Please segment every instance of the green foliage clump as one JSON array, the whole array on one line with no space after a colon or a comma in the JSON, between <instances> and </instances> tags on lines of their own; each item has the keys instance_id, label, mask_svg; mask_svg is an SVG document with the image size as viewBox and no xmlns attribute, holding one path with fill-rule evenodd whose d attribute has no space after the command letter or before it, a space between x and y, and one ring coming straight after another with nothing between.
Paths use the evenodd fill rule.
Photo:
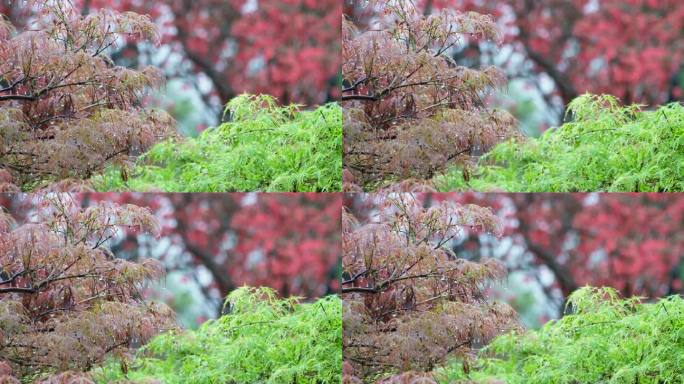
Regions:
<instances>
[{"instance_id":1,"label":"green foliage clump","mask_svg":"<svg viewBox=\"0 0 684 384\"><path fill-rule=\"evenodd\" d=\"M620 106L616 98L611 96L584 95L569 103L568 110L575 120L546 132L539 138L521 142L513 140L499 144L480 160L480 165L467 182L460 169L453 168L434 180L440 190L457 190L472 189L480 191L501 190L515 192L572 192L581 191L638 192L657 191L661 192L684 191L684 106L676 103L661 107L655 111L642 111L638 105Z\"/></svg>"},{"instance_id":2,"label":"green foliage clump","mask_svg":"<svg viewBox=\"0 0 684 384\"><path fill-rule=\"evenodd\" d=\"M126 381L137 383L160 381L166 384L183 383L209 384L214 383L238 384L257 383L290 384L315 384L340 383L342 359L342 303L338 296L330 296L309 304L299 303L297 298L278 299L276 292L269 288L253 288L243 287L232 292L226 300L226 309L229 313L216 320L209 321L195 331L165 333L151 340L138 354L125 373L117 362L113 361L95 374L99 382Z\"/></svg>"},{"instance_id":3,"label":"green foliage clump","mask_svg":"<svg viewBox=\"0 0 684 384\"><path fill-rule=\"evenodd\" d=\"M335 103L323 106L313 111L301 111L297 105L278 106L275 99L269 96L241 95L230 101L225 109L230 115L231 121L207 130L196 138L189 138L181 141L172 139L159 143L141 157L128 176L118 168L110 168L104 176L95 180L96 189L107 191L121 190L181 192L224 192L247 191L286 192L332 192L341 190L342 156L342 109Z\"/></svg>"},{"instance_id":4,"label":"green foliage clump","mask_svg":"<svg viewBox=\"0 0 684 384\"><path fill-rule=\"evenodd\" d=\"M455 362L437 373L442 383L484 383L503 382L509 384L535 383L540 384L625 384L632 383L651 384L684 382L684 300L679 295L662 299L655 303L641 303L638 298L621 299L615 289L585 287L574 292L569 298L569 304L573 310L572 314L546 324L542 329L521 334L511 333L498 337L482 351L477 367L472 367L469 374L464 373L462 364Z\"/></svg>"}]
</instances>

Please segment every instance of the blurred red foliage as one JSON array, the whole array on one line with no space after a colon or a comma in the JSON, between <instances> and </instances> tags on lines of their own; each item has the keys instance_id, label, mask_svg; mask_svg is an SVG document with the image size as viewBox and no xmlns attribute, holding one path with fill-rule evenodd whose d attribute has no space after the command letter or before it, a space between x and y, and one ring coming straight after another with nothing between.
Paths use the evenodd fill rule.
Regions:
<instances>
[{"instance_id":1,"label":"blurred red foliage","mask_svg":"<svg viewBox=\"0 0 684 384\"><path fill-rule=\"evenodd\" d=\"M103 8L135 12L147 15L161 27L163 45L180 54L184 63L173 68L177 73L166 73L171 76L183 76L188 64L192 73L203 74L215 87L207 97L218 97L221 104L240 93L266 93L278 97L282 103L320 104L339 95L337 80L340 64L341 15L342 5L338 0L282 0L266 1L238 0L169 0L155 1L133 0L72 0L86 14L92 9ZM27 21L26 2L5 2L0 2L0 11L18 24ZM137 56L140 48L132 44L122 48L122 56Z\"/></svg>"}]
</instances>

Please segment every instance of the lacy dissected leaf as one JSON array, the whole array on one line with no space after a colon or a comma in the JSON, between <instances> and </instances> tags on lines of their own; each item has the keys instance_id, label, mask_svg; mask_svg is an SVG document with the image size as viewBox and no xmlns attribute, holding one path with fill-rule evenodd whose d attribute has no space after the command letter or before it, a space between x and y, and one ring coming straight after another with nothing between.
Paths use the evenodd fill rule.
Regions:
<instances>
[{"instance_id":1,"label":"lacy dissected leaf","mask_svg":"<svg viewBox=\"0 0 684 384\"><path fill-rule=\"evenodd\" d=\"M583 95L567 105L573 121L548 131L538 139L514 140L499 144L482 158L479 165L466 182L461 168L454 168L433 180L440 190L455 190L472 189L480 191L501 190L515 192L587 192L596 191L619 192L675 192L684 190L684 106L676 103L661 107L654 111L644 111L638 106L620 106L616 98L609 96Z\"/></svg>"},{"instance_id":2,"label":"lacy dissected leaf","mask_svg":"<svg viewBox=\"0 0 684 384\"><path fill-rule=\"evenodd\" d=\"M434 15L425 16L411 1L401 0L370 1L367 6L377 14L377 21L365 31L358 30L351 20L346 20L343 29L343 105L345 109L345 128L344 149L345 169L363 189L373 189L405 179L428 179L451 164L468 164L473 156L487 150L502 140L518 136L515 120L507 112L489 110L483 101L485 92L505 84L505 76L494 67L475 69L456 65L446 53L468 40L500 40L499 32L492 17L471 12L464 13L445 9Z\"/></svg>"},{"instance_id":3,"label":"lacy dissected leaf","mask_svg":"<svg viewBox=\"0 0 684 384\"><path fill-rule=\"evenodd\" d=\"M475 365L471 366L470 373L465 373L459 361L435 374L442 383L490 383L494 382L510 384L536 383L545 384L598 383L644 383L649 384L681 382L684 378L684 332L684 300L678 296L664 298L652 303L643 303L637 298L622 299L614 289L585 287L574 292L569 298L569 305L574 313L548 323L540 331L515 332L498 337L483 352Z\"/></svg>"},{"instance_id":4,"label":"lacy dissected leaf","mask_svg":"<svg viewBox=\"0 0 684 384\"><path fill-rule=\"evenodd\" d=\"M202 192L259 191L283 192L294 191L332 192L341 190L342 155L342 113L339 105L331 104L309 111L300 111L297 105L280 107L272 97L243 95L230 101L225 112L230 115L231 121L220 126L203 132L198 138L182 141L172 140L156 144L123 179L119 169L113 169L101 180L95 181L101 190L119 190L123 189L141 191L158 190L172 192Z\"/></svg>"},{"instance_id":5,"label":"lacy dissected leaf","mask_svg":"<svg viewBox=\"0 0 684 384\"><path fill-rule=\"evenodd\" d=\"M382 203L375 219L362 223L345 211L343 218L343 283L344 355L347 366L346 380L351 384L359 380L370 382L385 378L387 383L411 382L409 374L391 379L392 375L411 371L418 372L414 377L423 377L418 382L430 383L427 373L454 355L469 360L473 355L473 350L506 330L517 328L515 312L507 305L486 300L483 290L486 283L506 277L506 267L494 260L470 261L456 257L447 244L463 235L465 227L474 231L500 233L500 222L491 210L476 206L445 202L430 208L424 208L416 198L407 194L389 194Z\"/></svg>"},{"instance_id":6,"label":"lacy dissected leaf","mask_svg":"<svg viewBox=\"0 0 684 384\"><path fill-rule=\"evenodd\" d=\"M199 384L222 383L267 383L338 384L341 380L342 351L341 346L342 331L341 300L334 295L309 303L300 303L297 298L279 299L275 291L269 288L253 288L243 287L232 292L226 300L225 309L227 313L218 319L206 323L196 331L166 333L155 338L128 365L128 373L122 373L119 362L113 362L95 375L101 383L105 383L126 378L135 383L143 383L152 378L168 384L193 382Z\"/></svg>"},{"instance_id":7,"label":"lacy dissected leaf","mask_svg":"<svg viewBox=\"0 0 684 384\"><path fill-rule=\"evenodd\" d=\"M38 198L38 208L29 221L18 225L4 213L0 213L0 342L0 362L8 363L15 376L25 381L42 378L53 373L72 370L78 372L86 371L104 360L110 354L123 353L130 347L144 343L162 330L175 328L174 313L164 304L143 302L140 291L147 281L160 279L165 271L157 261L149 259L139 263L116 259L106 245L107 240L117 235L119 228L126 227L149 233L159 232L157 224L150 211L138 207L103 203L83 209L70 195L53 194ZM52 378L49 383L72 382Z\"/></svg>"},{"instance_id":8,"label":"lacy dissected leaf","mask_svg":"<svg viewBox=\"0 0 684 384\"><path fill-rule=\"evenodd\" d=\"M114 65L105 53L121 36L154 41L158 39L155 25L146 17L135 14L103 10L84 17L70 2L32 0L26 7L35 7L39 14L24 31L14 32L3 20L0 26L0 138L0 171L9 172L14 179L3 183L13 183L27 191L66 178L85 179L100 172L107 164L121 162L144 151L157 141L173 135L175 123L166 112L143 109L141 100L148 89L158 87L163 81L163 75L156 69L149 67L136 71ZM10 190L9 186L0 183L0 188Z\"/></svg>"}]
</instances>

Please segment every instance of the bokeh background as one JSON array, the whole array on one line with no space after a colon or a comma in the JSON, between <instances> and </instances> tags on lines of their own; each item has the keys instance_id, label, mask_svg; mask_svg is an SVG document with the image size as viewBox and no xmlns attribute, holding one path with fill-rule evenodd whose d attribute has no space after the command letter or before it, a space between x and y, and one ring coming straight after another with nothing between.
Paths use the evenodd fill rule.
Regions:
<instances>
[{"instance_id":1,"label":"bokeh background","mask_svg":"<svg viewBox=\"0 0 684 384\"><path fill-rule=\"evenodd\" d=\"M684 292L684 194L553 194L446 193L442 194L415 194L426 208L448 199L463 204L475 204L491 208L499 217L503 225L503 235L498 238L491 234L470 232L466 227L461 236L453 240L449 245L458 257L475 260L485 257L500 259L507 266L509 273L507 280L490 288L487 293L493 298L506 301L517 310L525 326L537 328L549 320L562 316L568 294L585 285L614 287L626 296L636 295L651 299ZM344 206L362 220L372 220L377 211L378 196L348 193L345 197Z\"/></svg>"},{"instance_id":2,"label":"bokeh background","mask_svg":"<svg viewBox=\"0 0 684 384\"><path fill-rule=\"evenodd\" d=\"M475 11L494 16L504 36L500 45L490 42L472 42L467 39L448 53L458 64L469 66L495 65L503 69L509 80L509 86L489 98L491 105L507 108L520 120L523 131L535 137L548 128L562 123L567 102L586 92L615 95L625 103L640 103L652 108L661 104L683 100L684 80L684 2L677 0L478 0L414 0L415 4L427 15L448 8L460 11ZM363 28L373 23L375 16L360 0L345 0L345 13Z\"/></svg>"},{"instance_id":3,"label":"bokeh background","mask_svg":"<svg viewBox=\"0 0 684 384\"><path fill-rule=\"evenodd\" d=\"M104 201L147 207L159 221L162 235L158 238L125 229L108 244L116 258L137 261L147 258L160 259L168 275L161 283L150 285L145 292L146 298L166 301L176 312L183 326L193 328L205 321L220 315L224 297L232 290L245 284L253 286L267 286L277 289L282 296L298 295L308 301L337 291L339 286L340 261L340 244L342 196L338 194L169 194L99 193L95 194L76 194L72 196L84 207ZM6 209L21 223L30 221L40 198L36 195L19 194L14 195L0 194L0 207Z\"/></svg>"},{"instance_id":4,"label":"bokeh background","mask_svg":"<svg viewBox=\"0 0 684 384\"><path fill-rule=\"evenodd\" d=\"M179 132L192 136L221 121L224 103L243 92L269 94L278 98L282 104L299 103L310 107L335 99L339 92L340 37L342 3L337 0L55 0L48 1L71 2L84 16L99 9L121 12L132 11L149 16L159 28L160 40L158 45L123 39L108 51L116 64L134 68L149 65L161 68L168 81L166 88L153 96L151 102L167 109L179 121ZM21 29L30 23L36 16L32 2L45 0L0 0L0 12Z\"/></svg>"}]
</instances>

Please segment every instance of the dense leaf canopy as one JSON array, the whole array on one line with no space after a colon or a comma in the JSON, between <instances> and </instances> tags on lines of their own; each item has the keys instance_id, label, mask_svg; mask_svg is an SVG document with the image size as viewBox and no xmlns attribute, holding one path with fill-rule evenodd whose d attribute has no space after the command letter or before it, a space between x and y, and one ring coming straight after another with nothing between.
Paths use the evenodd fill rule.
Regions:
<instances>
[{"instance_id":1,"label":"dense leaf canopy","mask_svg":"<svg viewBox=\"0 0 684 384\"><path fill-rule=\"evenodd\" d=\"M122 162L144 150L161 139L172 135L174 130L173 119L164 112L143 109L140 102L147 89L161 85L164 76L156 69L149 67L137 71L114 65L105 52L123 36L154 41L157 37L157 29L146 17L131 13L122 13L106 10L84 17L68 3L44 1L35 4L42 16L18 33L0 14L0 173L5 174L0 183L0 190L18 190L11 182L24 189L30 189L48 182L68 178L85 179L99 172L109 163Z\"/></svg>"},{"instance_id":2,"label":"dense leaf canopy","mask_svg":"<svg viewBox=\"0 0 684 384\"><path fill-rule=\"evenodd\" d=\"M272 97L243 95L230 101L226 109L231 121L206 131L197 138L182 141L170 140L158 144L142 157L130 174L113 169L102 179L96 180L97 188L103 190L120 190L186 192L262 191L275 192L302 191L332 192L341 190L342 157L342 109L335 104L320 107L313 111L300 111L296 105L280 107Z\"/></svg>"},{"instance_id":3,"label":"dense leaf canopy","mask_svg":"<svg viewBox=\"0 0 684 384\"><path fill-rule=\"evenodd\" d=\"M169 384L178 384L190 382L200 384L223 383L254 383L277 384L285 383L320 384L338 384L341 378L342 350L342 302L337 296L330 296L308 304L301 304L296 298L278 299L275 292L267 288L251 288L243 287L232 292L226 300L225 315L218 319L205 323L199 330L180 333L166 333L155 338L140 351L137 359L131 362L126 373L122 372L119 364L114 362L95 375L99 382L106 383L117 380L126 379L139 383L156 380Z\"/></svg>"},{"instance_id":4,"label":"dense leaf canopy","mask_svg":"<svg viewBox=\"0 0 684 384\"><path fill-rule=\"evenodd\" d=\"M343 78L344 84L342 100L345 113L344 157L346 190L373 189L405 179L428 179L451 164L469 164L472 157L505 139L518 136L512 116L504 111L489 109L483 100L483 94L505 83L505 76L495 67L473 68L457 65L448 55L449 50L468 40L498 40L499 32L492 18L486 15L445 10L436 15L425 16L409 1L369 1L366 8L378 14L377 23L370 27L354 25L360 20L349 19L344 23L342 37Z\"/></svg>"},{"instance_id":5,"label":"dense leaf canopy","mask_svg":"<svg viewBox=\"0 0 684 384\"><path fill-rule=\"evenodd\" d=\"M11 376L30 382L61 371L86 371L112 354L119 354L146 341L163 330L176 327L173 312L164 304L144 302L141 293L146 281L161 278L164 268L154 260L149 259L139 263L114 258L106 243L124 227L154 234L158 233L158 224L148 210L136 206L102 203L83 209L67 194L40 198L41 206L31 221L18 225L4 212L0 210L0 382L14 382Z\"/></svg>"},{"instance_id":6,"label":"dense leaf canopy","mask_svg":"<svg viewBox=\"0 0 684 384\"><path fill-rule=\"evenodd\" d=\"M556 321L550 322L540 330L523 333L509 333L494 340L482 353L477 366L466 374L459 363L438 371L442 383L496 383L519 384L534 383L547 384L600 383L616 384L623 383L639 383L652 384L681 382L684 378L684 349L683 345L684 313L684 299L677 295L662 299L655 303L641 303L638 298L621 299L616 291L610 288L597 288L585 287L571 294L569 304L574 313Z\"/></svg>"},{"instance_id":7,"label":"dense leaf canopy","mask_svg":"<svg viewBox=\"0 0 684 384\"><path fill-rule=\"evenodd\" d=\"M517 327L515 312L505 304L487 301L482 289L488 282L506 277L506 268L495 260L469 261L458 257L446 246L450 241L461 236L465 228L483 231L496 232L500 224L490 210L472 205L462 205L446 202L426 209L410 194L387 197L381 207L377 220L360 221L347 213L343 218L343 274L342 291L344 303L344 333L345 383L373 382L378 379L400 380L394 376L406 371L428 372L447 358L456 356L468 360L476 348L504 331Z\"/></svg>"},{"instance_id":8,"label":"dense leaf canopy","mask_svg":"<svg viewBox=\"0 0 684 384\"><path fill-rule=\"evenodd\" d=\"M480 191L543 192L606 191L610 192L635 191L675 192L684 190L684 106L675 103L662 107L655 111L645 111L636 106L620 106L616 97L585 95L574 100L567 108L574 120L548 132L538 139L514 140L499 144L480 160L480 165L467 182L460 170L455 168L434 180L439 189L446 190L474 189Z\"/></svg>"}]
</instances>

